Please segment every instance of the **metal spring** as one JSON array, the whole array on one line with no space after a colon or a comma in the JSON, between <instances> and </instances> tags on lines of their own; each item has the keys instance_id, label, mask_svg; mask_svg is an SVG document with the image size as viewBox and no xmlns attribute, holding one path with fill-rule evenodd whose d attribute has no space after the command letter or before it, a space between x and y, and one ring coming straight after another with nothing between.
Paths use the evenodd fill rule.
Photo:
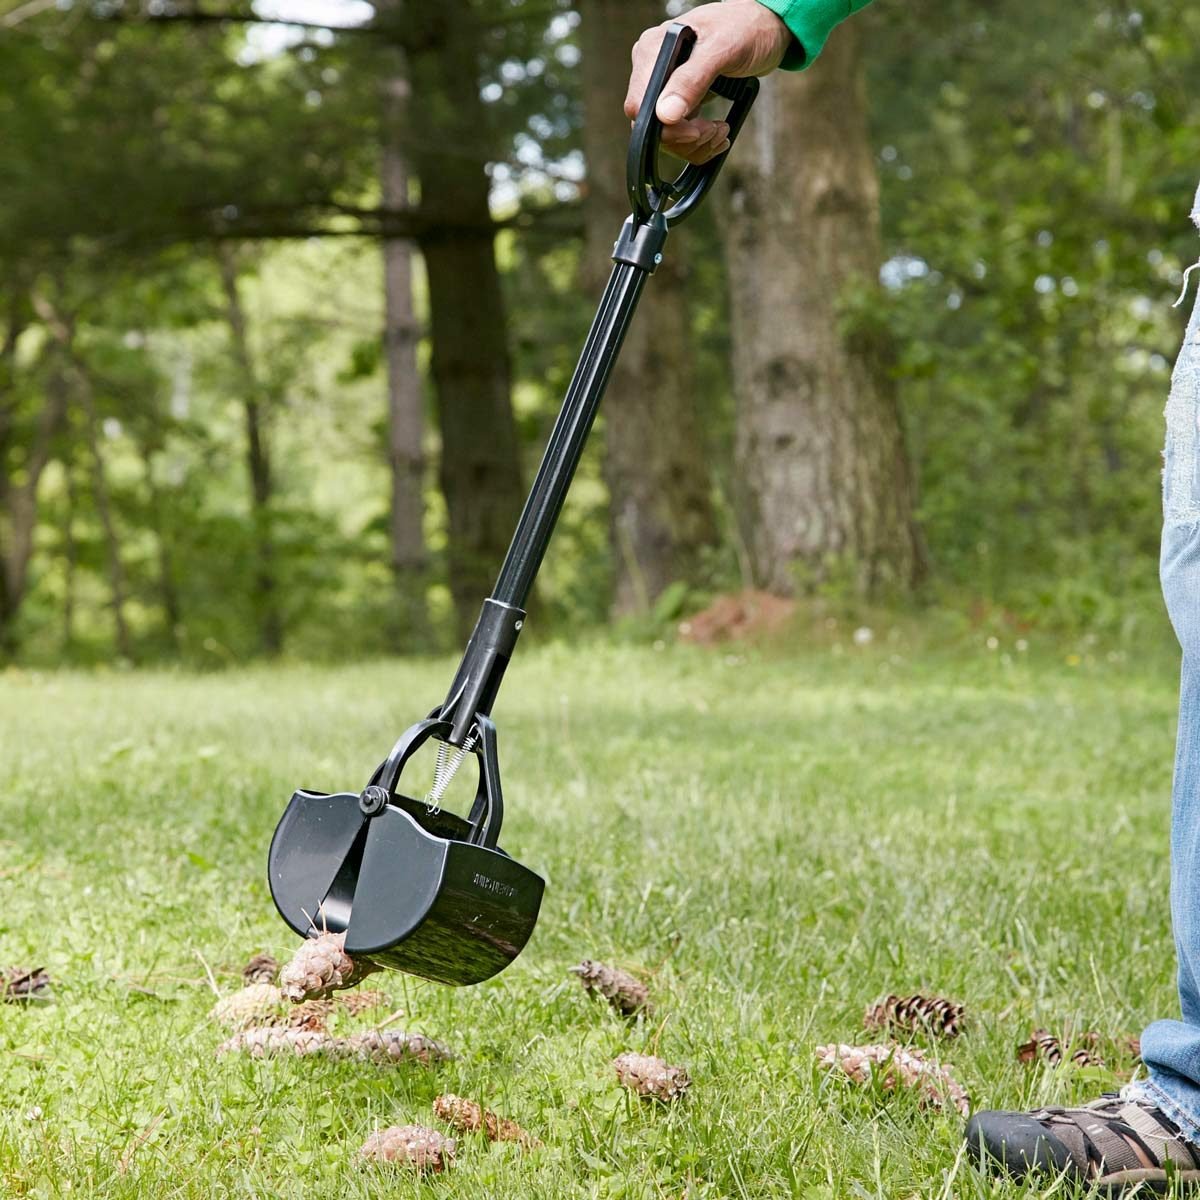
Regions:
<instances>
[{"instance_id":1,"label":"metal spring","mask_svg":"<svg viewBox=\"0 0 1200 1200\"><path fill-rule=\"evenodd\" d=\"M438 745L433 784L425 800L428 816L436 816L440 811L440 800L468 754L473 752L478 738L477 734L473 732L465 740L462 746L457 748L451 758L448 743L442 742Z\"/></svg>"}]
</instances>

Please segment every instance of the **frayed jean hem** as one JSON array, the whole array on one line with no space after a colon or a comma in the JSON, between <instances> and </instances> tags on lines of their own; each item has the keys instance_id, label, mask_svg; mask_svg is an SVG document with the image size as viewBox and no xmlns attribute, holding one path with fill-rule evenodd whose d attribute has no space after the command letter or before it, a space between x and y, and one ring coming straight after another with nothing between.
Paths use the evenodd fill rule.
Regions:
<instances>
[{"instance_id":1,"label":"frayed jean hem","mask_svg":"<svg viewBox=\"0 0 1200 1200\"><path fill-rule=\"evenodd\" d=\"M1200 1145L1200 1114L1194 1114L1183 1106L1159 1083L1152 1079L1144 1079L1135 1082L1122 1089L1122 1096L1131 1099L1141 1099L1157 1108L1178 1127L1182 1136L1192 1144ZM1189 1089L1195 1091L1194 1085L1188 1084Z\"/></svg>"}]
</instances>

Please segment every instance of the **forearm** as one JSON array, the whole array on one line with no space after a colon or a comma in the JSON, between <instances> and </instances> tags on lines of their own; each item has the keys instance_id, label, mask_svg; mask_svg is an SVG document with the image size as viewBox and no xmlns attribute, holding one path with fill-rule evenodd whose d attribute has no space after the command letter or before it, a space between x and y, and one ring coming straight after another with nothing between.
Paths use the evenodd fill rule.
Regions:
<instances>
[{"instance_id":1,"label":"forearm","mask_svg":"<svg viewBox=\"0 0 1200 1200\"><path fill-rule=\"evenodd\" d=\"M795 37L796 42L781 64L784 69L800 69L811 64L820 53L832 29L843 20L867 6L872 0L757 0L781 18Z\"/></svg>"}]
</instances>

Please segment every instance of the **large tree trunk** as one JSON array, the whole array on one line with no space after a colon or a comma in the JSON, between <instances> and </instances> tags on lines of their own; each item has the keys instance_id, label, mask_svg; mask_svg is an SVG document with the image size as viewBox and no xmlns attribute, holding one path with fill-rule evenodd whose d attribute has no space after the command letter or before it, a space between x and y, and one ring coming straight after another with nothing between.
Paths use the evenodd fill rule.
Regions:
<instances>
[{"instance_id":1,"label":"large tree trunk","mask_svg":"<svg viewBox=\"0 0 1200 1200\"><path fill-rule=\"evenodd\" d=\"M489 116L479 94L480 54L478 13L468 0L442 0L437 4L406 5L404 36L412 80L410 159L419 177L422 215L431 225L419 240L429 283L433 378L441 437L440 482L447 506L449 579L460 634L468 634L497 573L520 512L523 497L517 436L510 395L511 374L505 308L494 250L494 233L488 203Z\"/></svg>"},{"instance_id":2,"label":"large tree trunk","mask_svg":"<svg viewBox=\"0 0 1200 1200\"><path fill-rule=\"evenodd\" d=\"M802 75L778 75L766 81L756 110L722 180L728 192L727 247L733 302L734 365L738 407L737 451L740 519L757 583L780 592L847 574L860 595L911 587L921 574L923 554L913 515L913 487L895 393L876 349L845 338L839 328L838 301L851 281L875 288L881 259L878 182L869 145L857 29L847 25L837 29L818 65Z\"/></svg>"},{"instance_id":3,"label":"large tree trunk","mask_svg":"<svg viewBox=\"0 0 1200 1200\"><path fill-rule=\"evenodd\" d=\"M693 579L702 550L717 540L710 477L695 405L683 234L676 232L631 328L605 397L606 477L610 500L609 528L615 571L613 607L617 616L644 610L672 581ZM589 290L598 297L610 265L612 246L629 211L625 182L625 158L630 126L622 111L631 46L642 30L664 18L662 0L585 0L581 3L585 119L583 133L587 163L585 277Z\"/></svg>"},{"instance_id":4,"label":"large tree trunk","mask_svg":"<svg viewBox=\"0 0 1200 1200\"><path fill-rule=\"evenodd\" d=\"M266 432L267 397L251 352L245 314L241 302L235 254L227 244L219 247L218 260L226 301L226 316L230 331L234 361L241 379L246 439L246 461L249 483L255 554L254 593L259 629L260 651L270 656L279 655L283 644L283 622L280 605L270 507L273 494L273 477Z\"/></svg>"},{"instance_id":5,"label":"large tree trunk","mask_svg":"<svg viewBox=\"0 0 1200 1200\"><path fill-rule=\"evenodd\" d=\"M408 239L390 237L383 242L385 293L385 349L389 397L388 446L391 481L390 539L391 561L396 593L396 631L393 641L399 651L419 644L427 632L426 585L427 555L424 533L424 398L417 357L420 329L414 310L412 285L413 253ZM384 208L395 211L409 207L409 170L403 140L407 128L410 88L406 75L399 71L384 84L384 123L381 150L381 179Z\"/></svg>"}]
</instances>

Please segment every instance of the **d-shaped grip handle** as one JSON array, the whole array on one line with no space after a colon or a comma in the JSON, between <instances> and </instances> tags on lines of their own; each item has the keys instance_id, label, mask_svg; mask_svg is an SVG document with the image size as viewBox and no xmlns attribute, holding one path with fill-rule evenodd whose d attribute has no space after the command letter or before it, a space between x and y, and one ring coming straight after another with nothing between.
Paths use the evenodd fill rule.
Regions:
<instances>
[{"instance_id":1,"label":"d-shaped grip handle","mask_svg":"<svg viewBox=\"0 0 1200 1200\"><path fill-rule=\"evenodd\" d=\"M669 226L674 225L691 213L701 202L715 181L728 155L729 150L702 165L689 165L672 181L663 181L658 172L658 155L663 127L656 114L657 104L671 75L687 60L697 40L696 32L684 23L673 23L668 29L635 122L627 162L627 179L630 202L638 224L649 219L652 214L662 212ZM760 87L758 78L736 79L719 75L710 88L711 92L733 103L725 119L728 125L731 148L757 96Z\"/></svg>"}]
</instances>

